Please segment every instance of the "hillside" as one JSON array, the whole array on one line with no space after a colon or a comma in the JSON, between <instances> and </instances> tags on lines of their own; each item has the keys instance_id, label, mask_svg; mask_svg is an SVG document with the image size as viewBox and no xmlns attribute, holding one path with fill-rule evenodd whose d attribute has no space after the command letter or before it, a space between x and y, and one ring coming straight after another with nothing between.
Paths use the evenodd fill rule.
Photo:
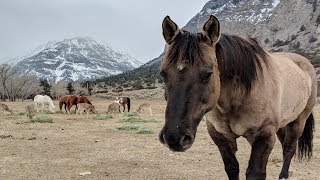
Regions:
<instances>
[{"instance_id":1,"label":"hillside","mask_svg":"<svg viewBox=\"0 0 320 180\"><path fill-rule=\"evenodd\" d=\"M258 40L259 43L269 51L288 51L298 53L308 58L316 67L320 65L320 10L318 0L293 0L291 1L277 0L211 0L204 5L203 9L190 20L182 29L193 32L200 31L203 25L211 14L216 16L220 19L222 33L235 34L242 36L248 35ZM147 63L143 66L128 73L122 74L108 78L102 80L112 84L119 82L139 81L143 84L143 77L147 76L148 81L156 81L151 77L159 78L159 66L162 60L161 56Z\"/></svg>"}]
</instances>

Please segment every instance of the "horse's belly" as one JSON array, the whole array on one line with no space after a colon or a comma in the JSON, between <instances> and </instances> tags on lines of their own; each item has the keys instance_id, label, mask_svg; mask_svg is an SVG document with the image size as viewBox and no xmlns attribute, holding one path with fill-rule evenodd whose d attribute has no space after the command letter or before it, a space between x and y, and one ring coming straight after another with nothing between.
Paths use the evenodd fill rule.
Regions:
<instances>
[{"instance_id":1,"label":"horse's belly","mask_svg":"<svg viewBox=\"0 0 320 180\"><path fill-rule=\"evenodd\" d=\"M288 103L282 104L282 108L281 120L279 124L280 128L284 127L285 126L289 123L295 120L299 115L305 108L307 104L308 98L310 96L304 96L304 99L301 98L300 101L296 102L292 102L292 104Z\"/></svg>"}]
</instances>

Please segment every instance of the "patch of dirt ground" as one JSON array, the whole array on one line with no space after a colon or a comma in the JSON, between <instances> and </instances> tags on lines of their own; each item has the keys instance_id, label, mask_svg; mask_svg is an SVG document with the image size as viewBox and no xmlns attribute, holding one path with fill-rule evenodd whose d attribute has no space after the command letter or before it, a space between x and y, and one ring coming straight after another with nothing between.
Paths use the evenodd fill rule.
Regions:
<instances>
[{"instance_id":1,"label":"patch of dirt ground","mask_svg":"<svg viewBox=\"0 0 320 180\"><path fill-rule=\"evenodd\" d=\"M55 113L56 114L37 113L35 118L47 117L52 118L53 123L25 123L29 121L23 113L26 105L32 101L16 102L5 102L10 108L14 110L14 114L6 113L0 117L0 179L10 180L15 179L106 179L227 179L222 160L218 150L206 131L206 126L204 120L199 124L196 140L190 149L182 153L174 153L160 143L158 139L158 134L164 123L165 100L152 100L153 117L143 116L143 119L150 120L133 125L151 129L153 134L140 134L115 129L129 124L118 121L123 119L123 115L113 115L113 118L98 120L91 114L87 120L86 115L81 116L73 114ZM290 170L291 179L319 179L320 175L320 133L319 129L320 107L316 107L314 111L316 122L314 138L314 157L309 161L303 161L293 160ZM267 179L277 179L281 168L282 160L282 151L278 140L269 158L267 169ZM240 166L240 179L245 179L245 173L250 151L250 144L244 139L239 137L237 156ZM105 113L108 106L113 100L89 98L100 113ZM148 100L142 100L132 99L132 112L140 105ZM53 102L58 105L57 101Z\"/></svg>"}]
</instances>

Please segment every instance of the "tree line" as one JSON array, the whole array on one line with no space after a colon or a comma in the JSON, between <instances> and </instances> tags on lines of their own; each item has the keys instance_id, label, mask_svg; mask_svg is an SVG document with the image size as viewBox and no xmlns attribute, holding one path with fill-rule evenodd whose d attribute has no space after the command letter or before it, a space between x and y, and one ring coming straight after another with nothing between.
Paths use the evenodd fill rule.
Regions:
<instances>
[{"instance_id":1,"label":"tree line","mask_svg":"<svg viewBox=\"0 0 320 180\"><path fill-rule=\"evenodd\" d=\"M33 99L34 96L38 94L47 95L54 99L58 99L60 96L68 94L70 95L74 94L91 95L94 89L94 85L92 82L88 81L82 83L78 83L66 82L62 81L57 83L52 83L45 79L40 79L35 76L19 76L18 70L13 68L7 64L0 64L0 101L12 101L29 99Z\"/></svg>"}]
</instances>

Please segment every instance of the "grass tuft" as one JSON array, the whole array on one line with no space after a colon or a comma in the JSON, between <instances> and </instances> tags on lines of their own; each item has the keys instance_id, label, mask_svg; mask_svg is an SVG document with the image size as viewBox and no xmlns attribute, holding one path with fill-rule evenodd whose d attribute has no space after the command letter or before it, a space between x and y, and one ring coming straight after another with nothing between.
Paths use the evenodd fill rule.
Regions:
<instances>
[{"instance_id":1,"label":"grass tuft","mask_svg":"<svg viewBox=\"0 0 320 180\"><path fill-rule=\"evenodd\" d=\"M32 119L31 118L30 123L53 123L53 122L52 118L46 117L38 117L36 118Z\"/></svg>"},{"instance_id":2,"label":"grass tuft","mask_svg":"<svg viewBox=\"0 0 320 180\"><path fill-rule=\"evenodd\" d=\"M152 129L144 127L140 127L136 132L138 134L154 134L154 131Z\"/></svg>"},{"instance_id":3,"label":"grass tuft","mask_svg":"<svg viewBox=\"0 0 320 180\"><path fill-rule=\"evenodd\" d=\"M141 117L141 116L136 113L125 113L123 118L118 121L118 122L123 123L152 123L152 122L156 123L160 122L160 121L153 119L145 119Z\"/></svg>"},{"instance_id":4,"label":"grass tuft","mask_svg":"<svg viewBox=\"0 0 320 180\"><path fill-rule=\"evenodd\" d=\"M125 112L124 115L124 117L129 117L136 116L140 117L140 115L139 115L135 112Z\"/></svg>"},{"instance_id":5,"label":"grass tuft","mask_svg":"<svg viewBox=\"0 0 320 180\"><path fill-rule=\"evenodd\" d=\"M94 119L99 120L104 120L111 119L114 117L112 115L108 114L98 114L96 115L95 115Z\"/></svg>"},{"instance_id":6,"label":"grass tuft","mask_svg":"<svg viewBox=\"0 0 320 180\"><path fill-rule=\"evenodd\" d=\"M133 133L142 134L152 134L155 132L149 128L139 126L129 125L124 125L116 128L116 129L120 131L135 132Z\"/></svg>"}]
</instances>

